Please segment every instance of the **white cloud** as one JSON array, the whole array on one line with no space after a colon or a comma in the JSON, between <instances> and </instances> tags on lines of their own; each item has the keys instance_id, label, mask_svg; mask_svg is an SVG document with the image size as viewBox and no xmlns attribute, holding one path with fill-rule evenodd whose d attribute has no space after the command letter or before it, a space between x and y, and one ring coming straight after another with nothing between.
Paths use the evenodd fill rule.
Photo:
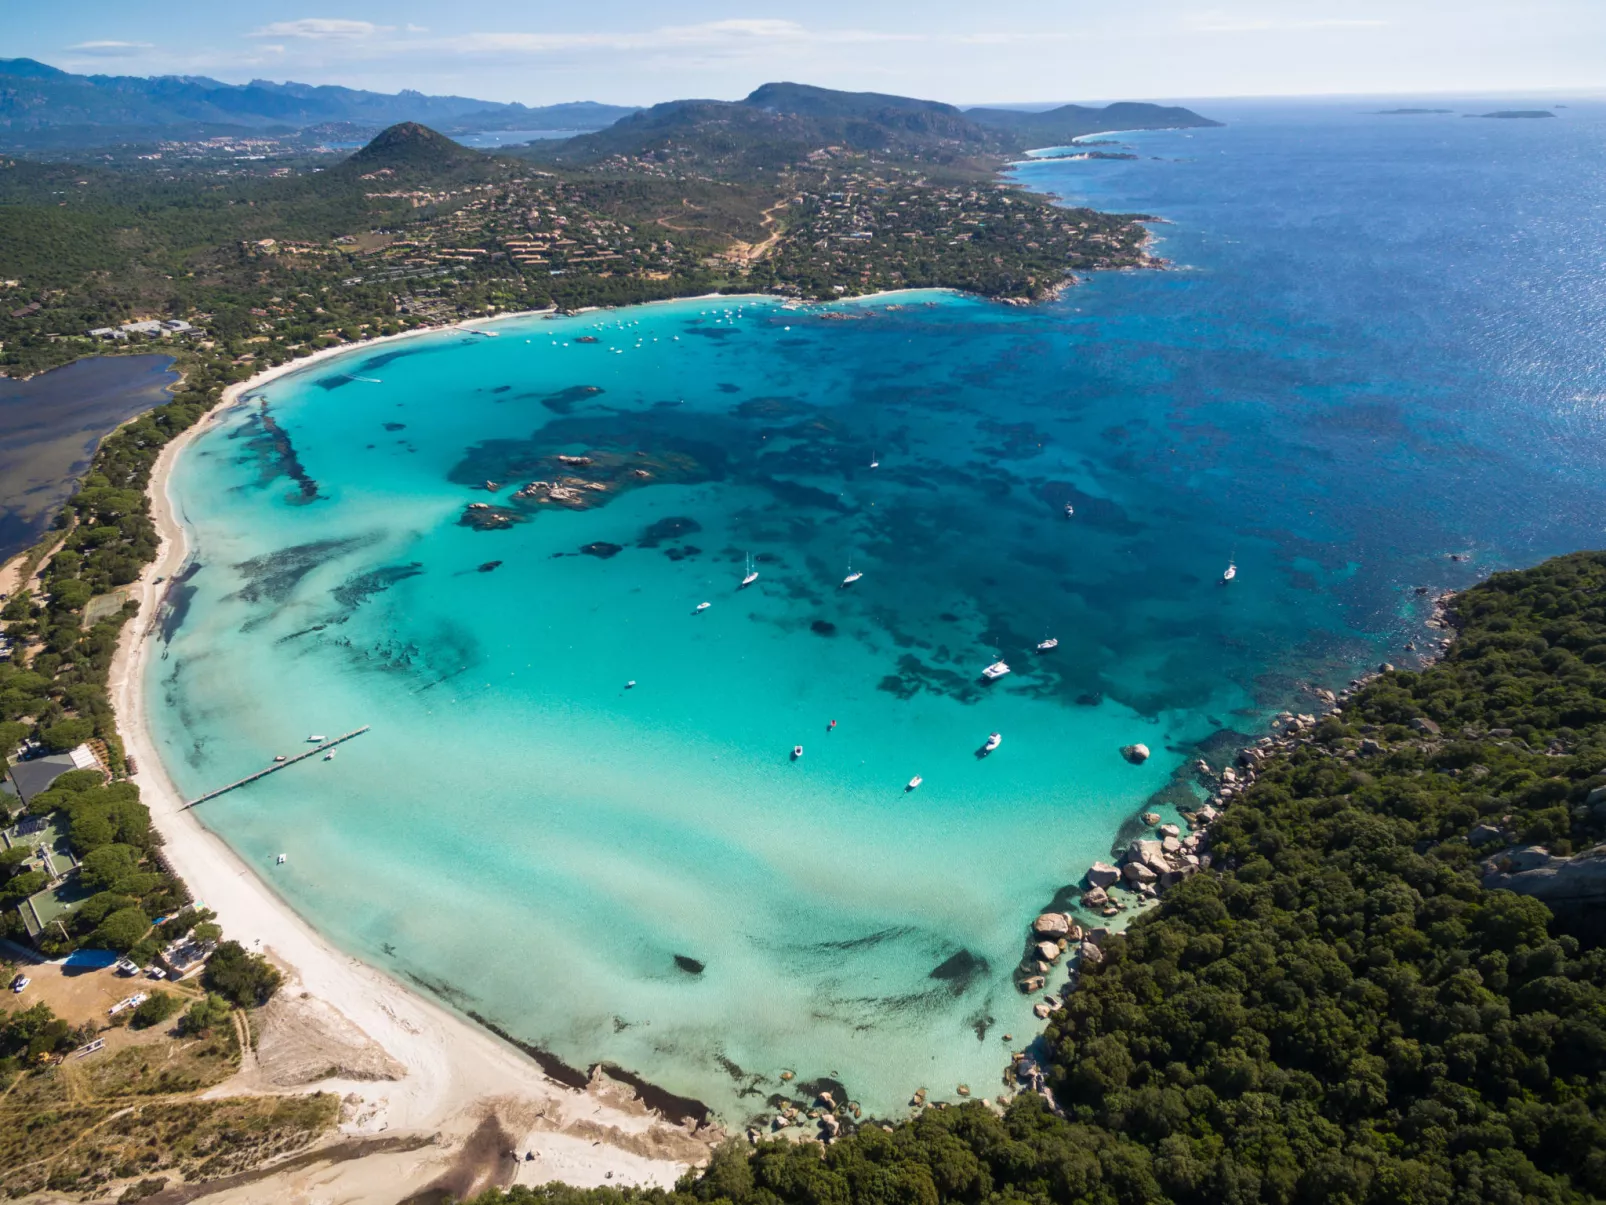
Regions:
<instances>
[{"instance_id":1,"label":"white cloud","mask_svg":"<svg viewBox=\"0 0 1606 1205\"><path fill-rule=\"evenodd\" d=\"M887 34L864 30L815 31L792 20L755 18L711 21L692 25L665 26L641 32L577 33L491 32L464 34L432 42L430 48L469 54L538 55L590 50L617 52L690 50L735 51L773 47L921 40L918 35Z\"/></svg>"},{"instance_id":2,"label":"white cloud","mask_svg":"<svg viewBox=\"0 0 1606 1205\"><path fill-rule=\"evenodd\" d=\"M1392 25L1393 21L1370 18L1259 18L1239 17L1215 11L1201 15L1187 22L1187 28L1193 32L1212 33L1243 33L1333 31L1384 28Z\"/></svg>"},{"instance_id":3,"label":"white cloud","mask_svg":"<svg viewBox=\"0 0 1606 1205\"><path fill-rule=\"evenodd\" d=\"M347 41L368 39L380 33L392 31L394 27L382 26L366 21L331 18L305 18L295 20L275 22L254 30L250 37L285 37L309 40L334 40Z\"/></svg>"},{"instance_id":4,"label":"white cloud","mask_svg":"<svg viewBox=\"0 0 1606 1205\"><path fill-rule=\"evenodd\" d=\"M153 43L110 40L97 40L80 43L69 47L66 50L102 57L131 57L154 48Z\"/></svg>"}]
</instances>

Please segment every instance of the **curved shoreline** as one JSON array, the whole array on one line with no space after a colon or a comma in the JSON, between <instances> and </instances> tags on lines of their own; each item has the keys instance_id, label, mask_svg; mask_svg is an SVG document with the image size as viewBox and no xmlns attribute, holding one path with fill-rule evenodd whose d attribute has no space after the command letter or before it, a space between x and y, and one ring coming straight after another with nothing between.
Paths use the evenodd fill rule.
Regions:
<instances>
[{"instance_id":1,"label":"curved shoreline","mask_svg":"<svg viewBox=\"0 0 1606 1205\"><path fill-rule=\"evenodd\" d=\"M443 1140L405 1156L351 1161L317 1175L320 1186L340 1180L343 1200L391 1202L421 1188L445 1169L454 1150L487 1116L495 1114L519 1150L536 1152L536 1160L519 1164L514 1176L532 1184L557 1179L584 1187L609 1183L670 1185L689 1164L701 1161L718 1135L667 1124L614 1082L596 1077L582 1093L545 1076L533 1059L386 974L337 948L274 892L249 864L183 806L184 799L167 773L149 727L143 679L153 653L165 591L155 579L172 579L189 555L189 538L170 491L173 467L185 450L253 389L325 359L386 342L454 329L437 327L326 349L274 367L227 388L218 404L163 448L152 470L147 492L162 546L133 588L140 607L113 659L108 685L121 737L138 764L135 780L163 843L162 852L172 869L236 940L275 959L287 972L286 994L307 995L332 1007L407 1070L401 1080L324 1080L287 1091L335 1091L347 1100L342 1134L415 1133ZM230 1081L211 1094L284 1090Z\"/></svg>"},{"instance_id":2,"label":"curved shoreline","mask_svg":"<svg viewBox=\"0 0 1606 1205\"><path fill-rule=\"evenodd\" d=\"M125 746L139 764L138 781L174 872L189 885L196 898L218 913L226 932L290 968L291 987L332 1005L410 1072L397 1084L337 1081L323 1086L358 1096L375 1118L357 1132L371 1132L375 1126L417 1131L449 1126L487 1098L513 1095L545 1105L576 1095L566 1076L544 1074L537 1059L510 1035L501 1034L338 947L303 916L219 836L183 807L184 798L167 772L149 726L144 678L153 655L166 588L190 555L190 537L171 490L174 468L190 445L215 429L221 417L270 382L345 356L359 356L380 345L428 335L464 334L509 320L554 316L551 310L511 312L330 347L270 368L226 388L217 404L163 448L153 466L147 491L161 542L159 554L134 587L140 610L114 661L109 685ZM672 1183L686 1162L662 1161L619 1166L605 1155L564 1172L563 1180L581 1185L605 1182ZM792 308L847 312L894 298L970 297L952 290L906 289L824 303L791 303ZM642 304L743 304L763 302L780 312L787 300L763 294L712 294ZM556 1178L551 1164L542 1166L539 1181ZM705 1152L711 1142L701 1134L696 1141Z\"/></svg>"}]
</instances>

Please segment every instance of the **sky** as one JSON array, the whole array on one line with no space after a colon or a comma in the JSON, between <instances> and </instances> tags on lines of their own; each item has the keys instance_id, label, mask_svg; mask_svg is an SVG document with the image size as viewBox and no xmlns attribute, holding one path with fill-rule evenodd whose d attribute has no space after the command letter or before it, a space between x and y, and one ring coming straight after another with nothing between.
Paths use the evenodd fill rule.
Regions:
<instances>
[{"instance_id":1,"label":"sky","mask_svg":"<svg viewBox=\"0 0 1606 1205\"><path fill-rule=\"evenodd\" d=\"M346 85L391 92L406 88L538 105L584 99L637 105L686 96L736 98L775 79L928 97L960 104L1332 94L1495 94L1606 91L1606 0L1044 0L989 4L954 0L815 0L811 3L609 0L559 6L547 0L299 0L295 3L131 4L124 0L63 0L48 4L0 2L0 57L28 56L78 73L197 74L237 83L256 78Z\"/></svg>"}]
</instances>

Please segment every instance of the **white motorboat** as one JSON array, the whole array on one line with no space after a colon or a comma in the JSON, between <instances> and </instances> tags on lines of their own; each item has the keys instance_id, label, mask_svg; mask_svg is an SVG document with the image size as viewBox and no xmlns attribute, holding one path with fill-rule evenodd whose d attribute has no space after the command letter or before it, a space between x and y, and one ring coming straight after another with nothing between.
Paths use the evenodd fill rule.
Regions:
<instances>
[{"instance_id":1,"label":"white motorboat","mask_svg":"<svg viewBox=\"0 0 1606 1205\"><path fill-rule=\"evenodd\" d=\"M982 672L982 677L989 681L995 681L1011 672L1010 668L1004 661L1000 660L993 663L985 668Z\"/></svg>"},{"instance_id":2,"label":"white motorboat","mask_svg":"<svg viewBox=\"0 0 1606 1205\"><path fill-rule=\"evenodd\" d=\"M1221 584L1226 584L1234 580L1237 574L1237 568L1234 562L1229 562L1228 566L1224 572L1221 579Z\"/></svg>"},{"instance_id":3,"label":"white motorboat","mask_svg":"<svg viewBox=\"0 0 1606 1205\"><path fill-rule=\"evenodd\" d=\"M287 859L287 855L284 853L278 853L276 860L276 864L282 865L286 863Z\"/></svg>"},{"instance_id":4,"label":"white motorboat","mask_svg":"<svg viewBox=\"0 0 1606 1205\"><path fill-rule=\"evenodd\" d=\"M710 602L705 601L698 604L694 609L694 613L701 613L711 606Z\"/></svg>"},{"instance_id":5,"label":"white motorboat","mask_svg":"<svg viewBox=\"0 0 1606 1205\"><path fill-rule=\"evenodd\" d=\"M792 748L791 756L792 760L798 760L803 754L803 748L801 745L797 745Z\"/></svg>"},{"instance_id":6,"label":"white motorboat","mask_svg":"<svg viewBox=\"0 0 1606 1205\"><path fill-rule=\"evenodd\" d=\"M312 734L307 739L307 743L322 744L327 738L321 734Z\"/></svg>"},{"instance_id":7,"label":"white motorboat","mask_svg":"<svg viewBox=\"0 0 1606 1205\"><path fill-rule=\"evenodd\" d=\"M983 754L989 754L997 749L1001 744L1002 737L1000 733L995 732L990 734L983 747Z\"/></svg>"},{"instance_id":8,"label":"white motorboat","mask_svg":"<svg viewBox=\"0 0 1606 1205\"><path fill-rule=\"evenodd\" d=\"M923 782L922 776L916 774L907 784L905 789L908 793L918 788Z\"/></svg>"},{"instance_id":9,"label":"white motorboat","mask_svg":"<svg viewBox=\"0 0 1606 1205\"><path fill-rule=\"evenodd\" d=\"M325 753L323 760L328 761L333 761L338 751L336 748L332 748Z\"/></svg>"},{"instance_id":10,"label":"white motorboat","mask_svg":"<svg viewBox=\"0 0 1606 1205\"><path fill-rule=\"evenodd\" d=\"M1049 652L1057 648L1059 643L1058 639L1050 637L1039 642L1036 646L1037 653L1044 653Z\"/></svg>"},{"instance_id":11,"label":"white motorboat","mask_svg":"<svg viewBox=\"0 0 1606 1205\"><path fill-rule=\"evenodd\" d=\"M1064 509L1065 516L1068 518L1073 517L1075 513L1073 504L1067 502Z\"/></svg>"},{"instance_id":12,"label":"white motorboat","mask_svg":"<svg viewBox=\"0 0 1606 1205\"><path fill-rule=\"evenodd\" d=\"M273 760L276 763L283 763L288 760L286 755L276 755Z\"/></svg>"},{"instance_id":13,"label":"white motorboat","mask_svg":"<svg viewBox=\"0 0 1606 1205\"><path fill-rule=\"evenodd\" d=\"M636 680L628 680L626 684L625 689L633 689L636 685Z\"/></svg>"}]
</instances>

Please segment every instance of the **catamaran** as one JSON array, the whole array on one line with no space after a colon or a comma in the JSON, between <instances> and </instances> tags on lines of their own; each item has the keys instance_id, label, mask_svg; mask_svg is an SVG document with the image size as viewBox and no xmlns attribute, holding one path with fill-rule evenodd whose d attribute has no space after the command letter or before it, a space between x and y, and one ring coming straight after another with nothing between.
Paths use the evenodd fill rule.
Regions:
<instances>
[{"instance_id":1,"label":"catamaran","mask_svg":"<svg viewBox=\"0 0 1606 1205\"><path fill-rule=\"evenodd\" d=\"M989 665L982 672L982 677L989 681L994 681L1010 673L1011 669L1004 661L1000 660Z\"/></svg>"},{"instance_id":2,"label":"catamaran","mask_svg":"<svg viewBox=\"0 0 1606 1205\"><path fill-rule=\"evenodd\" d=\"M747 571L740 584L740 588L745 588L749 586L758 579L759 573L753 567L750 553L747 558Z\"/></svg>"},{"instance_id":3,"label":"catamaran","mask_svg":"<svg viewBox=\"0 0 1606 1205\"><path fill-rule=\"evenodd\" d=\"M1036 652L1041 653L1050 652L1058 647L1059 642L1057 638L1049 637L1041 641L1036 646Z\"/></svg>"},{"instance_id":4,"label":"catamaran","mask_svg":"<svg viewBox=\"0 0 1606 1205\"><path fill-rule=\"evenodd\" d=\"M989 754L997 749L1001 744L1001 733L995 732L990 734L983 747L983 754Z\"/></svg>"}]
</instances>

